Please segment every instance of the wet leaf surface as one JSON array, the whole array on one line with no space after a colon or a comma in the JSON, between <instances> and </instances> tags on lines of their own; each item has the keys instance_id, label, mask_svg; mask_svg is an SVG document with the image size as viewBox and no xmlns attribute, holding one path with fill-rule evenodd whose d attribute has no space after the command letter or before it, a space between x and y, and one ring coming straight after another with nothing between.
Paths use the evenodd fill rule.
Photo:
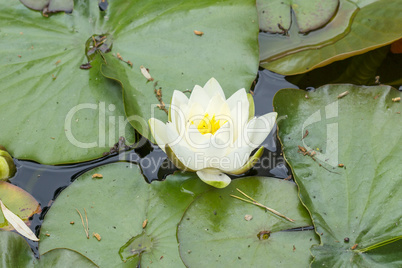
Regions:
<instances>
[{"instance_id":1,"label":"wet leaf surface","mask_svg":"<svg viewBox=\"0 0 402 268\"><path fill-rule=\"evenodd\" d=\"M183 216L178 228L178 239L180 243L180 254L187 267L205 266L212 267L220 267L224 266L241 267L245 265L255 267L273 266L280 267L288 267L297 263L301 267L307 267L311 261L310 246L318 243L318 239L313 230L299 231L284 231L291 229L312 225L309 215L298 199L297 194L297 188L294 183L272 178L260 177L247 177L235 180L227 187L223 189L213 189L203 194L192 203ZM273 214L260 207L234 198L229 195L241 196L236 189L240 190L259 202L295 220L291 222Z\"/></svg>"},{"instance_id":2,"label":"wet leaf surface","mask_svg":"<svg viewBox=\"0 0 402 268\"><path fill-rule=\"evenodd\" d=\"M0 267L17 267L21 268L36 267L64 267L67 263L69 267L98 267L83 256L73 251L65 249L55 249L41 256L40 260L36 259L33 254L30 247L22 237L15 233L4 231L0 231L0 257Z\"/></svg>"},{"instance_id":3,"label":"wet leaf surface","mask_svg":"<svg viewBox=\"0 0 402 268\"><path fill-rule=\"evenodd\" d=\"M138 264L159 267L177 267L183 265L179 255L176 237L176 228L186 207L200 193L210 188L193 175L179 175L169 176L167 180L162 182L156 181L149 185L144 180L137 166L124 163L116 163L97 168L86 173L80 177L61 193L48 213L42 226L40 238L41 242L39 247L40 253L59 247L68 248L81 253L100 266L107 267L126 264L132 267ZM77 212L76 207L81 211L85 226L86 220L82 209L86 208L90 237L87 239L80 217ZM100 181L92 179L93 173L99 173L104 176ZM103 238L99 241L91 235L94 231ZM146 219L148 224L143 226ZM74 224L69 223L74 220Z\"/></svg>"},{"instance_id":4,"label":"wet leaf surface","mask_svg":"<svg viewBox=\"0 0 402 268\"><path fill-rule=\"evenodd\" d=\"M133 130L128 125L125 132L121 132L115 125L119 123L119 116L124 117L124 110L119 86L109 82L99 72L101 58L94 59L91 70L82 70L78 67L87 61L85 54L85 42L98 29L95 23L88 23L89 17L96 19L98 11L97 3L78 1L77 8L72 14L57 14L45 19L39 14L22 6L18 1L13 1L9 4L0 1L5 10L0 15L0 22L3 26L0 35L3 41L0 45L0 77L3 81L0 87L0 106L1 142L15 158L28 159L48 164L79 162L101 157L117 140L119 136L125 136L129 142L134 143ZM109 123L111 118L115 119L115 124Z\"/></svg>"},{"instance_id":5,"label":"wet leaf surface","mask_svg":"<svg viewBox=\"0 0 402 268\"><path fill-rule=\"evenodd\" d=\"M400 14L402 10L402 0L391 0L377 1L373 1L355 1L357 12L349 26L351 30L347 30L343 36L338 35L338 38L334 35L327 40L327 42L317 41L313 42L314 46L303 48L303 43L309 41L309 35L302 37L307 39L294 49L297 53L286 55L286 53L282 53L280 47L286 48L290 43L284 38L281 46L279 38L275 39L261 33L259 38L261 54L260 53L261 66L275 72L286 75L290 75L304 73L313 69L324 66L332 62L340 60L369 51L391 43L401 38L401 30L402 20ZM341 1L341 7L338 12L342 12L342 2L345 6L352 7L353 3L349 1ZM332 31L324 31L325 27L322 30L323 36ZM344 23L350 20L345 17L340 22ZM277 42L278 45L270 44L271 40ZM270 52L272 49L276 50L275 55ZM337 16L332 22L337 26L338 22L335 23ZM330 22L326 27L332 23Z\"/></svg>"},{"instance_id":6,"label":"wet leaf surface","mask_svg":"<svg viewBox=\"0 0 402 268\"><path fill-rule=\"evenodd\" d=\"M279 136L283 145L285 157L292 168L299 187L301 199L311 213L316 230L320 235L321 245L312 247L314 258L313 267L322 266L348 266L361 265L369 267L384 265L394 265L401 262L390 251L389 258L386 252L380 248L382 243L401 238L402 201L401 197L402 175L399 163L402 156L401 104L391 100L401 96L401 92L387 86L363 87L348 85L331 85L319 88L313 93L300 90L286 89L279 91L274 98L274 108L283 119L278 122ZM337 97L346 91L350 93L340 99ZM308 136L302 139L305 130L308 130ZM307 153L301 152L300 147L305 148Z\"/></svg>"}]
</instances>

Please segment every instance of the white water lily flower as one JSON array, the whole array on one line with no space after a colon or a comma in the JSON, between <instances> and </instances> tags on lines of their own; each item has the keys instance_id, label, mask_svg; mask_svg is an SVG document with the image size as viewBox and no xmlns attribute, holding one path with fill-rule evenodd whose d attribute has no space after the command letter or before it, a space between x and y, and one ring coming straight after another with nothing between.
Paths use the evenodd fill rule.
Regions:
<instances>
[{"instance_id":1,"label":"white water lily flower","mask_svg":"<svg viewBox=\"0 0 402 268\"><path fill-rule=\"evenodd\" d=\"M197 85L193 89L189 98L183 92L174 90L169 112L169 118L166 124L155 118L149 120L151 132L158 146L165 151L169 158L179 169L196 172L199 178L206 183L218 188L226 187L232 181L227 174L239 175L245 172L253 166L262 155L263 146L250 158L251 152L264 141L274 126L277 113L273 112L259 117L254 117L254 104L252 96L243 88L234 93L230 98L226 99L223 91L216 79L211 78L203 88Z\"/></svg>"}]
</instances>

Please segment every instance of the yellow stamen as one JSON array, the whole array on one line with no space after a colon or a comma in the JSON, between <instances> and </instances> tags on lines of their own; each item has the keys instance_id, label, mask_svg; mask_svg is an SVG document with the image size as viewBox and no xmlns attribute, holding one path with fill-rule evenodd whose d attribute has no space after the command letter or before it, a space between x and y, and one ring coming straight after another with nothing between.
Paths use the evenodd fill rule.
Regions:
<instances>
[{"instance_id":1,"label":"yellow stamen","mask_svg":"<svg viewBox=\"0 0 402 268\"><path fill-rule=\"evenodd\" d=\"M211 117L206 113L203 118L198 125L197 128L201 134L206 135L204 134L210 133L213 135L215 134L226 121L223 122L223 120L216 120L215 118L215 114Z\"/></svg>"}]
</instances>

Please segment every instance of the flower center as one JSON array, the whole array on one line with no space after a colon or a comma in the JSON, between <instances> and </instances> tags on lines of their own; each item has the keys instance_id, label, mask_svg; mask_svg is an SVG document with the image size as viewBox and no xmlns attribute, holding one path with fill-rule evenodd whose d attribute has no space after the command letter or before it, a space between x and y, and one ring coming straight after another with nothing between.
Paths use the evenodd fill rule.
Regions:
<instances>
[{"instance_id":1,"label":"flower center","mask_svg":"<svg viewBox=\"0 0 402 268\"><path fill-rule=\"evenodd\" d=\"M211 117L210 117L207 112L204 116L204 117L199 123L197 127L197 128L201 134L206 135L204 134L210 133L213 135L214 135L226 121L223 122L223 120L216 120L215 118L215 114Z\"/></svg>"}]
</instances>

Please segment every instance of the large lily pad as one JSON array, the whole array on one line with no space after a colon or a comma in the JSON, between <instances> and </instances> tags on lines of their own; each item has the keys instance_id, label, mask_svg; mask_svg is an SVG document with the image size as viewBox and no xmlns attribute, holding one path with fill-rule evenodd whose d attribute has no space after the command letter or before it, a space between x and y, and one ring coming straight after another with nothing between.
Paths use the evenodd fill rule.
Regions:
<instances>
[{"instance_id":1,"label":"large lily pad","mask_svg":"<svg viewBox=\"0 0 402 268\"><path fill-rule=\"evenodd\" d=\"M39 204L34 197L22 189L16 186L4 181L0 181L0 198L8 209L21 218L24 222L28 223L28 220L33 214L41 212L41 208ZM9 230L14 230L13 226L8 223L0 208L0 229Z\"/></svg>"},{"instance_id":2,"label":"large lily pad","mask_svg":"<svg viewBox=\"0 0 402 268\"><path fill-rule=\"evenodd\" d=\"M184 215L178 229L178 237L180 244L180 254L187 267L221 267L225 266L238 267L250 266L255 267L287 267L294 266L296 262L301 267L307 267L311 261L310 248L312 244L318 244L317 237L313 230L301 231L284 231L290 229L311 225L311 221L307 212L298 199L297 194L297 186L293 183L273 178L255 177L249 177L233 181L226 189L214 189L207 192L193 202ZM234 198L229 195L246 197L237 192L236 187L259 202L278 211L286 216L296 220L291 222L273 214L260 207Z\"/></svg>"},{"instance_id":3,"label":"large lily pad","mask_svg":"<svg viewBox=\"0 0 402 268\"><path fill-rule=\"evenodd\" d=\"M391 43L396 40L400 39L402 35L401 31L402 19L399 15L402 11L402 0L379 0L375 1L354 1L358 12L352 20L349 31L343 36L335 35L328 39L327 38L318 40L312 43L310 47L304 45L306 41L300 42L299 46L293 49L296 54L284 53L279 50L275 47L287 47L290 43L289 38L268 36L262 33L260 35L260 54L261 66L277 73L288 75L303 73L308 71L328 64L335 61L344 59L354 55L361 54L368 51ZM272 54L269 52L273 49L277 49L278 53ZM353 17L343 17L341 21L348 20ZM351 5L351 1L343 1L349 6ZM331 31L324 31L322 36L324 36ZM278 38L282 38L284 42L280 43ZM310 36L306 36L302 38L308 40ZM271 40L278 42L271 44ZM338 23L333 24L336 28ZM338 12L343 12L340 8Z\"/></svg>"},{"instance_id":4,"label":"large lily pad","mask_svg":"<svg viewBox=\"0 0 402 268\"><path fill-rule=\"evenodd\" d=\"M141 262L141 266L176 267L182 264L178 251L178 244L176 238L176 228L186 208L197 194L209 188L197 178L185 180L194 175L179 175L169 176L167 181L161 182L156 181L150 185L145 182L138 167L125 163L115 163L95 169L79 177L74 183L61 193L47 214L41 229L39 251L43 253L54 248L69 248L86 256L99 266L108 267L126 264L132 267ZM87 239L80 217L76 210L78 208L86 223L84 207L87 213L90 237ZM91 175L98 172L103 175L103 179L93 179ZM102 238L99 242L92 234L97 233ZM74 224L69 223L74 220Z\"/></svg>"},{"instance_id":5,"label":"large lily pad","mask_svg":"<svg viewBox=\"0 0 402 268\"><path fill-rule=\"evenodd\" d=\"M95 23L88 23L89 18L96 18L99 10L96 4L90 6L88 2L80 1L80 7L70 15L62 13L45 18L38 12L30 10L17 1L8 1L0 0L0 5L3 11L0 15L1 33L0 56L0 93L2 97L0 101L0 140L15 158L28 159L48 164L53 164L84 161L100 157L117 141L119 135L123 135L133 142L132 129L125 133L119 133L118 127L109 124L110 118L114 118L117 126L119 116L124 116L120 87L111 83L99 73L99 58L95 59L91 70L80 70L80 65L86 61L85 50L85 42L94 33L100 31Z\"/></svg>"},{"instance_id":6,"label":"large lily pad","mask_svg":"<svg viewBox=\"0 0 402 268\"><path fill-rule=\"evenodd\" d=\"M0 18L1 29L0 60L1 97L0 104L0 142L8 148L11 154L18 158L29 159L48 164L84 161L98 157L116 142L119 136L125 136L133 143L132 130L123 131L126 123L124 118L123 99L127 116L140 133L150 139L146 122L151 116L166 120L165 112L156 108L159 103L154 94L153 82L149 82L141 75L140 66L145 66L162 88L163 100L168 105L174 89L191 89L196 84L203 84L214 75L230 94L242 87L250 87L258 69L257 16L253 0L223 1L219 2L208 0L193 2L171 1L138 1L134 3L122 0L112 1L106 11L99 10L97 1L76 0L73 14L58 13L45 18L38 12L30 10L17 1L0 0L2 11ZM99 72L100 57L95 59L90 70L80 70L80 65L86 63L85 43L94 35L108 34L107 39L113 54L122 59L110 65L124 65L115 78L120 81L127 77L129 84L124 84L123 98L119 87L106 81ZM194 34L194 30L205 32L202 36Z\"/></svg>"},{"instance_id":7,"label":"large lily pad","mask_svg":"<svg viewBox=\"0 0 402 268\"><path fill-rule=\"evenodd\" d=\"M317 231L320 235L321 245L311 248L314 259L313 266L357 266L372 267L382 265L392 265L401 262L401 257L380 249L386 244L401 238L402 230L401 220L402 216L402 171L399 166L402 155L402 132L401 117L402 107L400 102L393 102L393 98L401 97L402 93L388 86L362 87L347 85L331 85L319 88L314 92L307 93L301 90L285 89L278 92L273 100L275 109L283 119L278 121L279 135L287 161L292 167L296 181L300 189L300 198L310 212ZM347 90L349 95L338 96Z\"/></svg>"},{"instance_id":8,"label":"large lily pad","mask_svg":"<svg viewBox=\"0 0 402 268\"><path fill-rule=\"evenodd\" d=\"M30 247L22 237L15 233L3 231L0 231L0 267L7 268L17 267L21 268L28 267L26 268L35 267L65 267L68 262L68 267L97 267L92 262L83 256L73 251L65 249L56 249L49 252L44 255L40 256L40 260L36 259L33 254Z\"/></svg>"}]
</instances>

